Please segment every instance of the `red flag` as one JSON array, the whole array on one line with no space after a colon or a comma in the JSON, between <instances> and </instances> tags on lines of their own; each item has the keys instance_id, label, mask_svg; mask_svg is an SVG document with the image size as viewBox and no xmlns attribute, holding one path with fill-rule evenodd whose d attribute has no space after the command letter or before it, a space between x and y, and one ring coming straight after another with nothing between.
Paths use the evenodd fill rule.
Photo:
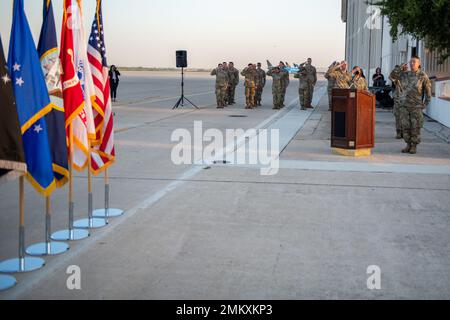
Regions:
<instances>
[{"instance_id":1,"label":"red flag","mask_svg":"<svg viewBox=\"0 0 450 320\"><path fill-rule=\"evenodd\" d=\"M65 122L67 131L70 124L72 124L73 136L73 154L71 155L72 163L75 169L82 170L87 166L87 161L89 153L89 146L86 113L84 109L84 96L78 75L75 68L75 61L73 29L76 28L73 14L78 8L78 4L72 5L72 0L64 0L64 11L61 38L61 44L60 57L62 69L62 81L65 115L66 120ZM65 132L69 136L69 131Z\"/></svg>"}]
</instances>

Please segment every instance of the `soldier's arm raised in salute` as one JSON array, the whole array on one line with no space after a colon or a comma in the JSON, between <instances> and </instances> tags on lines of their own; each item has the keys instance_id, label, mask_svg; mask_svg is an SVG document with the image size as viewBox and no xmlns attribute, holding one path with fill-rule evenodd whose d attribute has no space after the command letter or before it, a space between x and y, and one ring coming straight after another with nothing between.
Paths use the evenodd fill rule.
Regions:
<instances>
[{"instance_id":1,"label":"soldier's arm raised in salute","mask_svg":"<svg viewBox=\"0 0 450 320\"><path fill-rule=\"evenodd\" d=\"M215 68L211 71L210 75L215 76L213 75L217 75L217 68Z\"/></svg>"},{"instance_id":2,"label":"soldier's arm raised in salute","mask_svg":"<svg viewBox=\"0 0 450 320\"><path fill-rule=\"evenodd\" d=\"M402 67L403 66L396 65L392 71L389 76L389 79L392 81L399 81L401 80L401 76L403 72Z\"/></svg>"}]
</instances>

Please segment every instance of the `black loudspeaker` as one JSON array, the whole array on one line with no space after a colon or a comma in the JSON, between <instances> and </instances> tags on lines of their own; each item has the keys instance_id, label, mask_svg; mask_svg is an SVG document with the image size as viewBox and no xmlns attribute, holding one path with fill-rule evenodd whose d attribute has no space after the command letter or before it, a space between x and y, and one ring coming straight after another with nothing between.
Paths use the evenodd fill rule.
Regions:
<instances>
[{"instance_id":1,"label":"black loudspeaker","mask_svg":"<svg viewBox=\"0 0 450 320\"><path fill-rule=\"evenodd\" d=\"M183 50L180 50L176 51L176 67L181 68L186 68L187 66L187 51Z\"/></svg>"}]
</instances>

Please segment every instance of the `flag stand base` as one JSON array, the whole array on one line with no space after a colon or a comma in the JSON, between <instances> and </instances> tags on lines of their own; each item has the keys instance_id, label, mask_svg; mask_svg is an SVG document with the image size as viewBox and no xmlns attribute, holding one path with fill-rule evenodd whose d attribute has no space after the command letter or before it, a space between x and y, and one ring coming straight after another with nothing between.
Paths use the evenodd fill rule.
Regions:
<instances>
[{"instance_id":1,"label":"flag stand base","mask_svg":"<svg viewBox=\"0 0 450 320\"><path fill-rule=\"evenodd\" d=\"M74 222L74 227L79 228L85 229L100 228L106 226L108 223L107 219L103 218L94 218L92 215L93 209L92 211L93 203L93 197L92 192L88 192L88 218L78 220ZM89 184L89 189L91 189L90 182Z\"/></svg>"},{"instance_id":2,"label":"flag stand base","mask_svg":"<svg viewBox=\"0 0 450 320\"><path fill-rule=\"evenodd\" d=\"M51 241L50 242L46 242L38 243L31 245L26 249L26 253L30 255L36 256L51 255L55 255L63 253L69 250L69 245L63 242L59 242Z\"/></svg>"},{"instance_id":3,"label":"flag stand base","mask_svg":"<svg viewBox=\"0 0 450 320\"><path fill-rule=\"evenodd\" d=\"M93 211L93 217L101 218L105 218L116 217L120 216L124 214L124 211L120 209L114 208L110 208L106 209L105 208L101 209L98 209Z\"/></svg>"},{"instance_id":4,"label":"flag stand base","mask_svg":"<svg viewBox=\"0 0 450 320\"><path fill-rule=\"evenodd\" d=\"M0 291L9 289L10 288L16 285L17 283L16 279L14 277L7 275L0 275Z\"/></svg>"},{"instance_id":5,"label":"flag stand base","mask_svg":"<svg viewBox=\"0 0 450 320\"><path fill-rule=\"evenodd\" d=\"M65 229L67 230L62 230L54 232L51 236L51 239L57 241L74 241L81 240L86 238L90 235L89 231L81 229Z\"/></svg>"},{"instance_id":6,"label":"flag stand base","mask_svg":"<svg viewBox=\"0 0 450 320\"><path fill-rule=\"evenodd\" d=\"M35 256L54 255L60 254L65 252L69 249L69 245L63 242L59 242L51 241L51 217L50 202L50 198L46 196L46 204L45 227L45 241L31 245L25 250L27 254Z\"/></svg>"},{"instance_id":7,"label":"flag stand base","mask_svg":"<svg viewBox=\"0 0 450 320\"><path fill-rule=\"evenodd\" d=\"M15 273L30 272L41 268L45 265L45 261L43 259L34 257L24 257L22 258L15 258L4 261L0 263L0 272L7 273Z\"/></svg>"},{"instance_id":8,"label":"flag stand base","mask_svg":"<svg viewBox=\"0 0 450 320\"><path fill-rule=\"evenodd\" d=\"M85 229L100 228L106 226L107 224L106 220L103 218L84 218L86 219L81 219L74 222L74 227L79 228Z\"/></svg>"}]
</instances>

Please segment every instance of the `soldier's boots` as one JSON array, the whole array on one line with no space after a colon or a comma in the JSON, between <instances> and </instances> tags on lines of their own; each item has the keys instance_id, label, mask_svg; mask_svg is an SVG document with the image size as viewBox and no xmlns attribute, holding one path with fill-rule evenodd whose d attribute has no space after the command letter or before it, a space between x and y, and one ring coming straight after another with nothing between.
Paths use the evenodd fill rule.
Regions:
<instances>
[{"instance_id":1,"label":"soldier's boots","mask_svg":"<svg viewBox=\"0 0 450 320\"><path fill-rule=\"evenodd\" d=\"M401 130L397 130L396 140L397 139L402 139L403 138L403 134L402 134Z\"/></svg>"},{"instance_id":2,"label":"soldier's boots","mask_svg":"<svg viewBox=\"0 0 450 320\"><path fill-rule=\"evenodd\" d=\"M411 144L411 146L409 152L411 154L416 154L417 152L417 146L415 144Z\"/></svg>"},{"instance_id":3,"label":"soldier's boots","mask_svg":"<svg viewBox=\"0 0 450 320\"><path fill-rule=\"evenodd\" d=\"M408 143L406 147L403 149L402 148L402 153L410 153L410 151L411 147L412 147L410 143Z\"/></svg>"}]
</instances>

